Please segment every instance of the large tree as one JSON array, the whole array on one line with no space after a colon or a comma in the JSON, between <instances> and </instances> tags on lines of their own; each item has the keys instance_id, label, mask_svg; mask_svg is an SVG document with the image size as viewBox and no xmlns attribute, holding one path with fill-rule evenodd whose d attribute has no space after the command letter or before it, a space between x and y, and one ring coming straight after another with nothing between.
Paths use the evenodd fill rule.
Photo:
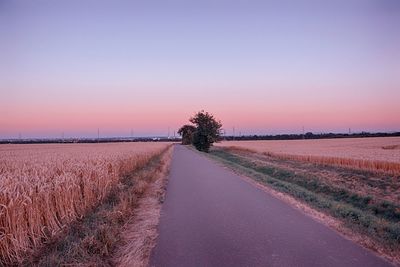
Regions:
<instances>
[{"instance_id":1,"label":"large tree","mask_svg":"<svg viewBox=\"0 0 400 267\"><path fill-rule=\"evenodd\" d=\"M215 119L213 115L203 110L195 114L191 119L190 117L190 122L196 125L196 130L193 135L192 143L197 149L201 151L208 152L213 143L217 141L220 135L220 130L222 126L221 122Z\"/></svg>"},{"instance_id":2,"label":"large tree","mask_svg":"<svg viewBox=\"0 0 400 267\"><path fill-rule=\"evenodd\" d=\"M196 127L192 125L188 125L188 124L183 126L178 130L178 134L182 136L182 143L183 145L187 145L192 144L193 139L193 135L196 130Z\"/></svg>"}]
</instances>

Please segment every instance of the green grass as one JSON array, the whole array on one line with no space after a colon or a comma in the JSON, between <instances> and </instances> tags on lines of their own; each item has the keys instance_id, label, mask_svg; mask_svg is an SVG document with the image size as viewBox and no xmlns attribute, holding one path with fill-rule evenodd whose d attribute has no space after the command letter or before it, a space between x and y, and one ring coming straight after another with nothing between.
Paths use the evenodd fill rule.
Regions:
<instances>
[{"instance_id":1,"label":"green grass","mask_svg":"<svg viewBox=\"0 0 400 267\"><path fill-rule=\"evenodd\" d=\"M261 183L269 186L276 190L292 196L301 201L305 202L312 207L329 214L345 222L348 227L366 235L393 249L400 249L400 207L391 202L383 201L377 201L371 196L363 196L341 187L326 183L317 177L307 176L283 169L265 164L256 163L245 157L234 154L222 149L213 149L209 156L221 162L231 168Z\"/></svg>"}]
</instances>

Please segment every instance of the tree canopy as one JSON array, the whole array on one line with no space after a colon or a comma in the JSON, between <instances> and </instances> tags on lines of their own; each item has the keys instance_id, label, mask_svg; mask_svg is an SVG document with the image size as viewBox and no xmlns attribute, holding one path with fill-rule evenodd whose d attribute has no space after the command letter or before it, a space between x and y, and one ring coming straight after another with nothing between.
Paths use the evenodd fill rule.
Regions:
<instances>
[{"instance_id":1,"label":"tree canopy","mask_svg":"<svg viewBox=\"0 0 400 267\"><path fill-rule=\"evenodd\" d=\"M184 125L178 130L178 134L182 135L182 144L193 144L197 150L201 151L208 152L213 143L218 141L220 136L220 132L222 125L220 121L218 120L211 114L202 110L189 119L189 120L193 125L188 124Z\"/></svg>"},{"instance_id":2,"label":"tree canopy","mask_svg":"<svg viewBox=\"0 0 400 267\"><path fill-rule=\"evenodd\" d=\"M178 131L178 134L182 136L182 143L183 145L187 145L192 144L193 136L194 132L196 131L196 127L195 126L186 124L187 125L183 125Z\"/></svg>"}]
</instances>

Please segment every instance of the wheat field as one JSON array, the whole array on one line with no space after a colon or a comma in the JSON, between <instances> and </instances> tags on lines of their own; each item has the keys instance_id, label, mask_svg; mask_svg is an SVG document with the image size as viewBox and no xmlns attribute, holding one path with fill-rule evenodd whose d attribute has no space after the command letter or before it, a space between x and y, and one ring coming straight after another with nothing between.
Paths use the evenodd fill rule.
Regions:
<instances>
[{"instance_id":1,"label":"wheat field","mask_svg":"<svg viewBox=\"0 0 400 267\"><path fill-rule=\"evenodd\" d=\"M159 154L168 147L168 143L111 143L109 144L68 144L12 145L0 145L0 265L15 262L20 262L26 253L39 246L58 233L70 223L83 215L106 197L111 187L118 184L119 178L125 174L136 170L146 165L150 159Z\"/></svg>"},{"instance_id":2,"label":"wheat field","mask_svg":"<svg viewBox=\"0 0 400 267\"><path fill-rule=\"evenodd\" d=\"M250 150L272 156L284 159L307 161L317 163L351 167L368 170L385 172L396 175L400 175L400 137L382 137L378 138L354 138L332 139L296 140L291 140L243 141L227 141L216 144L216 146L223 147L233 147Z\"/></svg>"}]
</instances>

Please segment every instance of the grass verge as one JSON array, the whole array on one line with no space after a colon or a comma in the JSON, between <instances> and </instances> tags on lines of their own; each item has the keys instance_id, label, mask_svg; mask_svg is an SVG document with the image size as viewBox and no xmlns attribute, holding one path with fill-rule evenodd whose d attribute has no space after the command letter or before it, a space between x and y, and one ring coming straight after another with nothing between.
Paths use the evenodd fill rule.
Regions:
<instances>
[{"instance_id":1,"label":"grass verge","mask_svg":"<svg viewBox=\"0 0 400 267\"><path fill-rule=\"evenodd\" d=\"M138 207L134 210L134 214L123 228L121 236L122 237L114 256L114 260L115 266L124 267L128 267L132 266L139 267L143 267L148 266L151 252L155 245L158 235L158 226L160 217L161 207L165 197L167 180L167 175L169 172L169 164L163 164L163 168L158 176L146 192L144 197L139 200ZM169 150L164 157L166 161L170 161L172 154L172 150Z\"/></svg>"},{"instance_id":2,"label":"grass verge","mask_svg":"<svg viewBox=\"0 0 400 267\"><path fill-rule=\"evenodd\" d=\"M132 173L130 173L121 178L119 183L111 189L104 201L98 205L82 218L74 222L64 231L34 254L32 257L23 262L23 266L114 266L113 256L121 239L122 228L132 216L140 201L151 184L162 175L164 175L165 167L170 161L164 157L171 148L170 146L159 155L153 157L145 167Z\"/></svg>"},{"instance_id":3,"label":"grass verge","mask_svg":"<svg viewBox=\"0 0 400 267\"><path fill-rule=\"evenodd\" d=\"M209 156L215 159L234 170L272 188L277 191L287 194L317 210L327 214L342 221L346 227L361 234L373 239L378 245L383 247L388 257L393 260L399 262L400 248L400 209L395 203L374 201L373 196L362 196L338 186L334 186L323 182L316 177L311 177L300 174L293 171L255 162L245 156L236 154L224 149L215 148L211 152Z\"/></svg>"}]
</instances>

